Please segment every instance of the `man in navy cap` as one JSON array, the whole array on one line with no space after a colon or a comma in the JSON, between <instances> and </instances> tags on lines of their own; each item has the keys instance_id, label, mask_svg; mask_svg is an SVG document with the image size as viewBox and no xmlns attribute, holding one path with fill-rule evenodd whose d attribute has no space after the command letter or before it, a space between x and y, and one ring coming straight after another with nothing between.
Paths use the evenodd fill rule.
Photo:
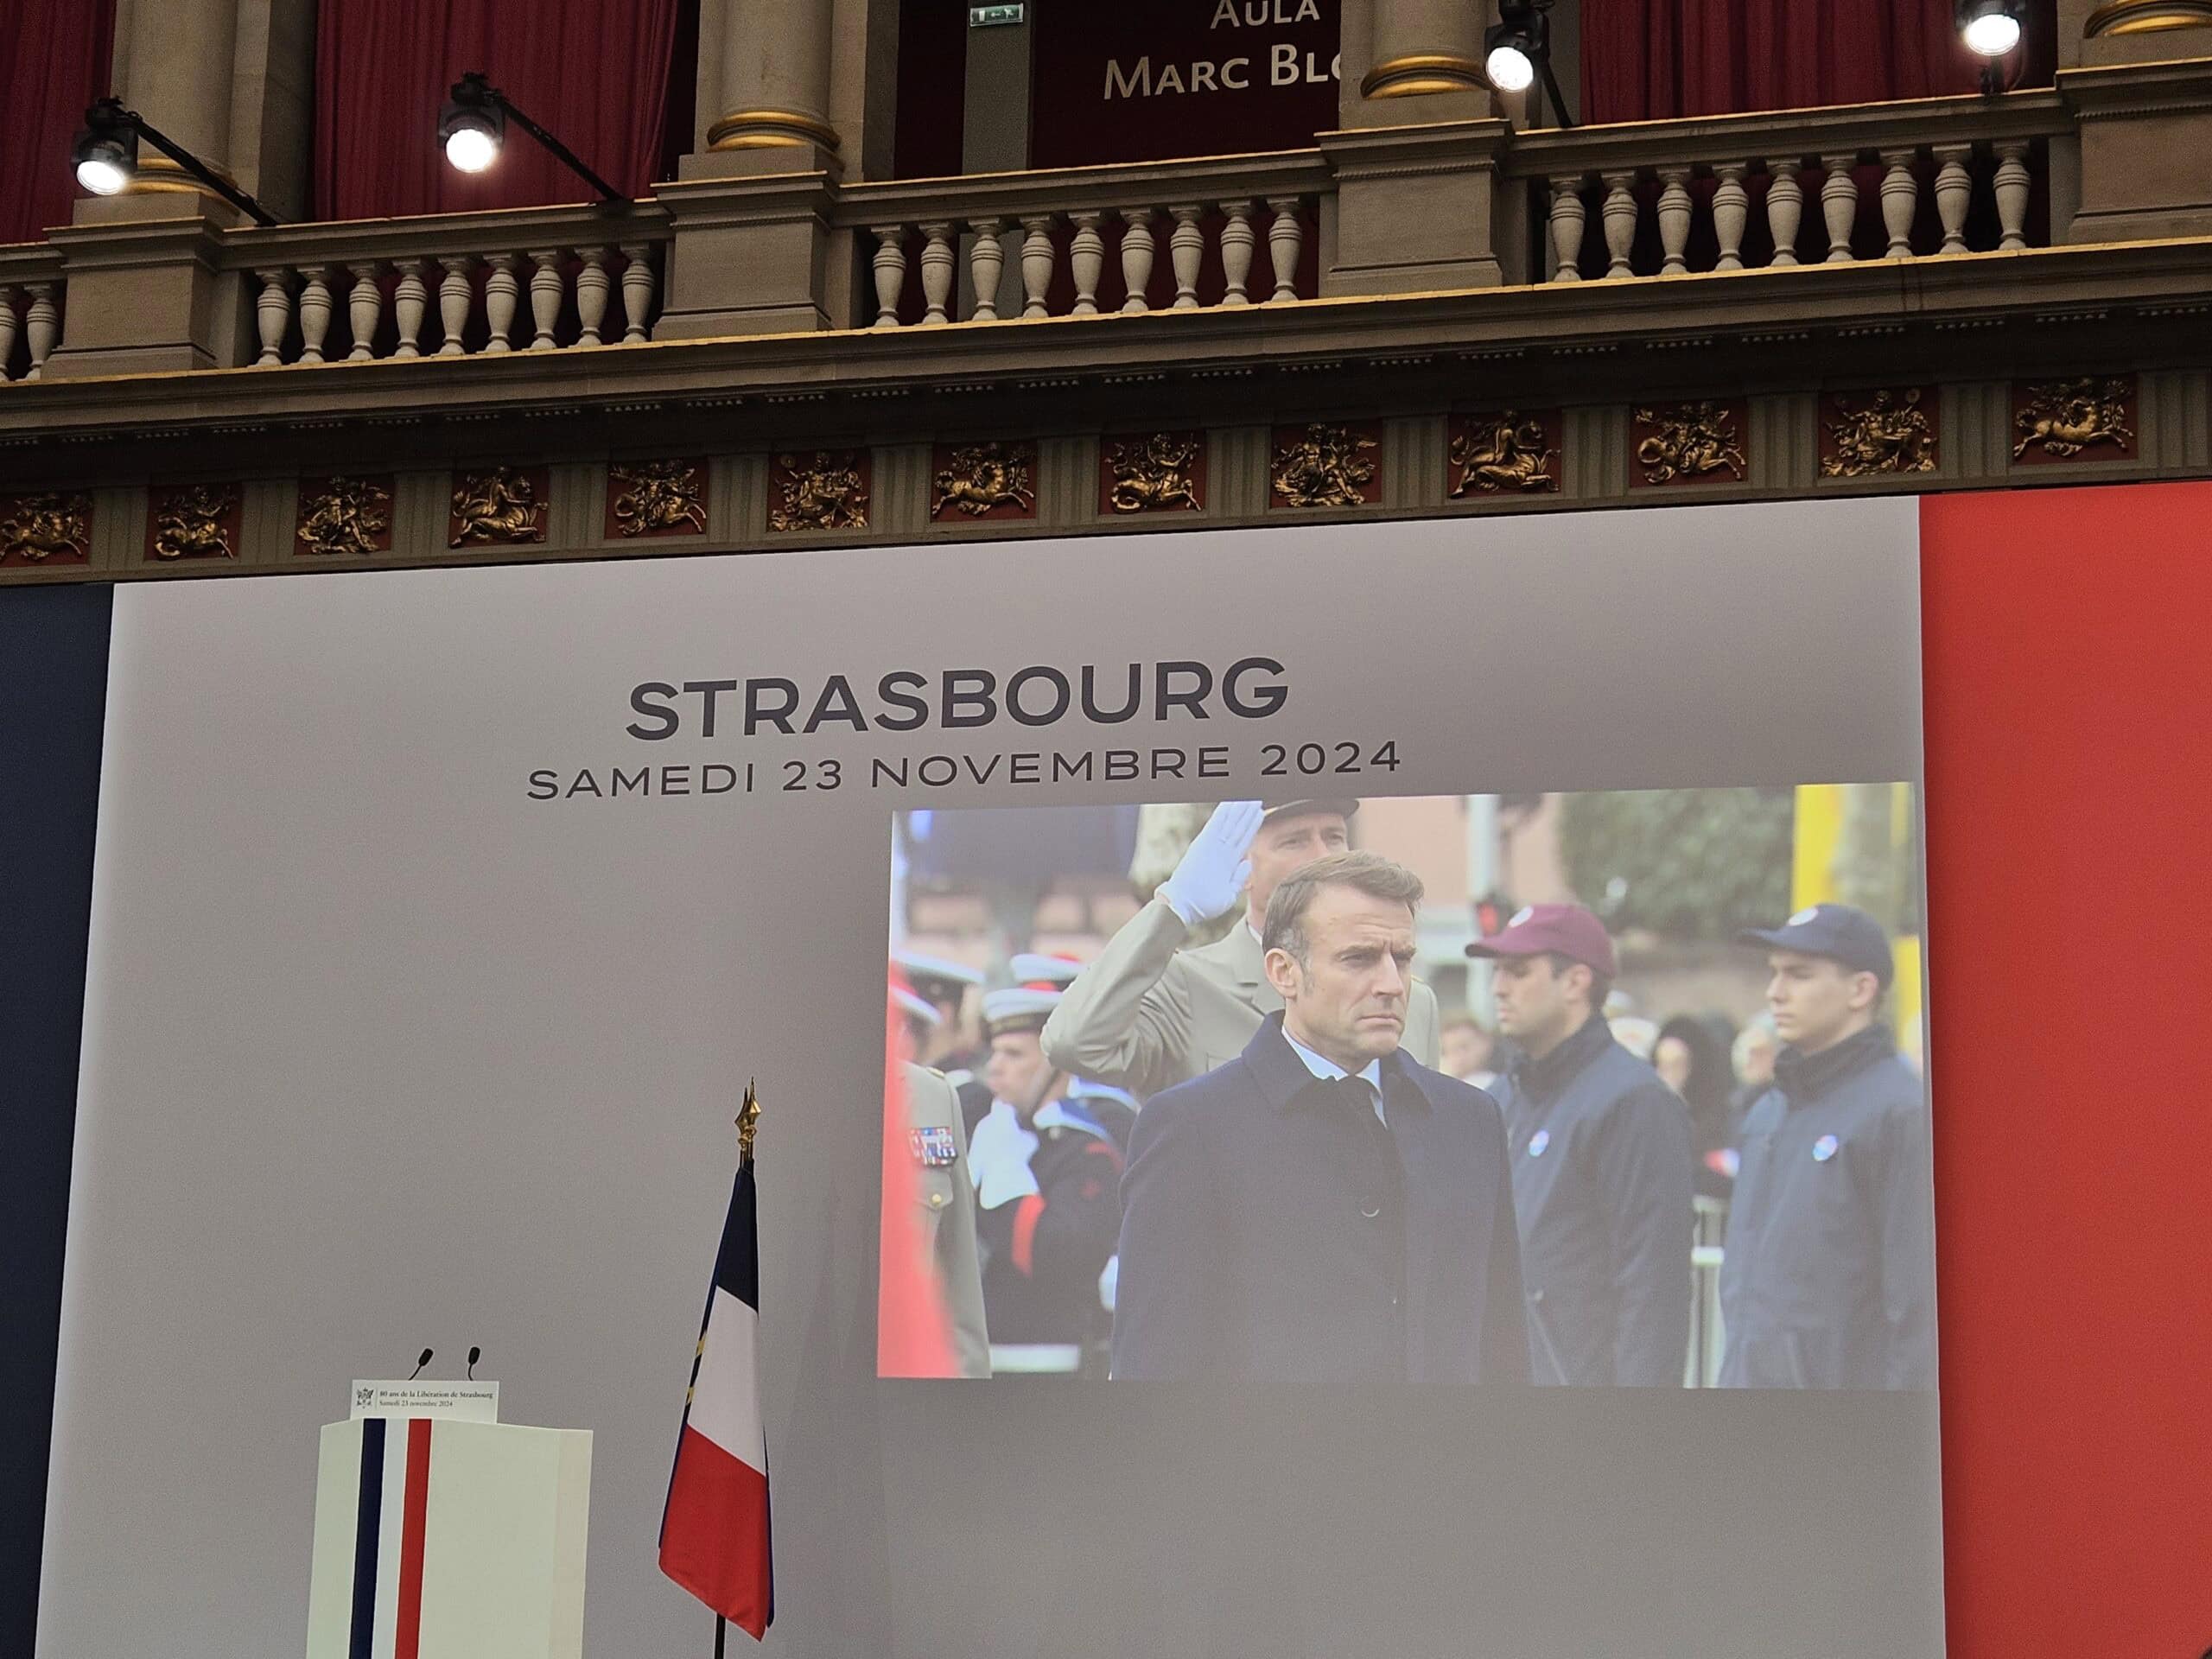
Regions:
<instances>
[{"instance_id":1,"label":"man in navy cap","mask_svg":"<svg viewBox=\"0 0 2212 1659\"><path fill-rule=\"evenodd\" d=\"M1894 967L1890 942L1873 917L1848 906L1821 903L1799 911L1781 926L1738 936L1767 947L1770 976L1766 996L1783 1047L1776 1060L1774 1084L1747 1114L1719 1286L1727 1338L1721 1386L1925 1389L1936 1387L1932 1200L1927 1104L1920 1079L1902 1059L1879 1014Z\"/></svg>"},{"instance_id":2,"label":"man in navy cap","mask_svg":"<svg viewBox=\"0 0 2212 1659\"><path fill-rule=\"evenodd\" d=\"M1542 1384L1678 1387L1684 1382L1691 1303L1694 1163L1687 1107L1651 1068L1614 1039L1603 1009L1618 970L1614 946L1597 916L1578 905L1541 904L1519 910L1500 931L1466 947L1467 955L1495 961L1492 992L1500 1031L1516 1046L1513 1065L1491 1088L1504 1114L1526 1291L1533 1379Z\"/></svg>"},{"instance_id":3,"label":"man in navy cap","mask_svg":"<svg viewBox=\"0 0 2212 1659\"><path fill-rule=\"evenodd\" d=\"M1044 1052L1060 1068L1148 1096L1237 1058L1267 1015L1283 1007L1264 969L1261 936L1271 896L1283 879L1319 858L1344 851L1357 799L1336 798L1225 802L1216 809L1154 898L1126 923L1070 987L1044 1032ZM1417 980L1408 988L1403 1046L1422 1065L1433 1067L1439 1059L1438 1009L1433 989ZM1240 908L1243 912L1224 938L1186 950L1191 930Z\"/></svg>"}]
</instances>

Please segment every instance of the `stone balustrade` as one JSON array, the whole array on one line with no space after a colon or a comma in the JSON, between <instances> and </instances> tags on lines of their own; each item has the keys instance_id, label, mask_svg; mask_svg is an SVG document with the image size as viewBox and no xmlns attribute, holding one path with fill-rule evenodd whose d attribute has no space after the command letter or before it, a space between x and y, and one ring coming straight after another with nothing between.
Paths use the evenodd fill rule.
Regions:
<instances>
[{"instance_id":1,"label":"stone balustrade","mask_svg":"<svg viewBox=\"0 0 2212 1659\"><path fill-rule=\"evenodd\" d=\"M260 365L555 350L648 340L671 233L666 214L650 203L613 215L595 207L539 209L232 231L225 235L224 265L248 276L257 346L244 360Z\"/></svg>"},{"instance_id":2,"label":"stone balustrade","mask_svg":"<svg viewBox=\"0 0 2212 1659\"><path fill-rule=\"evenodd\" d=\"M60 337L65 285L59 251L43 245L35 244L0 249L0 384L38 380Z\"/></svg>"},{"instance_id":3,"label":"stone balustrade","mask_svg":"<svg viewBox=\"0 0 2212 1659\"><path fill-rule=\"evenodd\" d=\"M2069 111L2055 92L1996 99L1956 98L1525 134L1515 138L1506 169L1539 192L1537 244L1551 282L1675 276L1691 271L1921 257L2042 245L2071 205L2052 200L2048 143L2071 130Z\"/></svg>"},{"instance_id":4,"label":"stone balustrade","mask_svg":"<svg viewBox=\"0 0 2212 1659\"><path fill-rule=\"evenodd\" d=\"M837 223L861 238L861 257L873 278L873 322L876 328L1291 302L1319 292L1318 209L1334 183L1318 150L1154 164L1112 166L852 186L841 193Z\"/></svg>"}]
</instances>

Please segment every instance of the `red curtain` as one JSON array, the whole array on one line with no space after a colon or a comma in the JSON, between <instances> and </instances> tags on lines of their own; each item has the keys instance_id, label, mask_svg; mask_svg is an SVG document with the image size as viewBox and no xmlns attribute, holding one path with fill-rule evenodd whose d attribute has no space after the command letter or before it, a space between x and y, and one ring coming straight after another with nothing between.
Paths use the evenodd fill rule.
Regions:
<instances>
[{"instance_id":1,"label":"red curtain","mask_svg":"<svg viewBox=\"0 0 2212 1659\"><path fill-rule=\"evenodd\" d=\"M1836 105L1969 92L1978 86L1980 61L1961 45L1950 0L1583 0L1580 29L1582 118L1587 124ZM2033 59L2033 39L2016 59Z\"/></svg>"},{"instance_id":2,"label":"red curtain","mask_svg":"<svg viewBox=\"0 0 2212 1659\"><path fill-rule=\"evenodd\" d=\"M482 175L463 175L446 164L435 139L437 118L450 86L466 71L479 70L620 191L641 195L660 173L671 73L688 81L694 71L690 53L675 67L679 0L535 0L528 7L486 0L320 0L315 136L315 216L343 219L589 200L591 189L510 122L503 157Z\"/></svg>"},{"instance_id":3,"label":"red curtain","mask_svg":"<svg viewBox=\"0 0 2212 1659\"><path fill-rule=\"evenodd\" d=\"M77 192L68 150L88 104L109 91L115 0L10 0L14 17L0 28L14 30L14 50L0 56L0 104L10 139L7 166L0 168L0 243L41 239L47 228L68 222Z\"/></svg>"}]
</instances>

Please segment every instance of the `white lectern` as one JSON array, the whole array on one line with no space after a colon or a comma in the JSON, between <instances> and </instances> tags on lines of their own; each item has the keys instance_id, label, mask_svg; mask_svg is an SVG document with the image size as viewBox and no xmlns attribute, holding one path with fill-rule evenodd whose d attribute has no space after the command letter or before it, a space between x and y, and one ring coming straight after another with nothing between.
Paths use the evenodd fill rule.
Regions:
<instances>
[{"instance_id":1,"label":"white lectern","mask_svg":"<svg viewBox=\"0 0 2212 1659\"><path fill-rule=\"evenodd\" d=\"M367 1417L324 1427L321 1433L306 1659L581 1659L591 1444L590 1433L434 1417Z\"/></svg>"}]
</instances>

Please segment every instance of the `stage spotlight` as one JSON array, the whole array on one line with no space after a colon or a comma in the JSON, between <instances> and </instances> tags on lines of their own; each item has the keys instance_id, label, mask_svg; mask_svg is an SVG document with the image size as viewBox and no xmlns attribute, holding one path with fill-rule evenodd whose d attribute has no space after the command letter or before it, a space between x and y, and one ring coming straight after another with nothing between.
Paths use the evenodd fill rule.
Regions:
<instances>
[{"instance_id":1,"label":"stage spotlight","mask_svg":"<svg viewBox=\"0 0 2212 1659\"><path fill-rule=\"evenodd\" d=\"M2016 49L2021 40L2023 0L1961 0L1956 9L1956 22L1962 40L1970 51L1988 60L2001 57Z\"/></svg>"},{"instance_id":2,"label":"stage spotlight","mask_svg":"<svg viewBox=\"0 0 2212 1659\"><path fill-rule=\"evenodd\" d=\"M1494 89L1512 94L1526 91L1540 79L1562 128L1573 125L1549 60L1548 16L1552 0L1499 0L1499 21L1485 31L1485 73Z\"/></svg>"},{"instance_id":3,"label":"stage spotlight","mask_svg":"<svg viewBox=\"0 0 2212 1659\"><path fill-rule=\"evenodd\" d=\"M496 162L503 148L505 127L509 118L595 190L605 204L627 206L627 200L550 132L518 108L480 72L468 72L454 86L439 117L438 138L449 163L461 172L480 175Z\"/></svg>"},{"instance_id":4,"label":"stage spotlight","mask_svg":"<svg viewBox=\"0 0 2212 1659\"><path fill-rule=\"evenodd\" d=\"M137 112L127 109L113 96L97 100L86 112L85 125L73 143L72 156L76 179L85 189L99 195L116 195L128 188L137 171L137 150L142 138L215 194L219 195L263 226L272 226L280 222L255 200L151 125Z\"/></svg>"}]
</instances>

